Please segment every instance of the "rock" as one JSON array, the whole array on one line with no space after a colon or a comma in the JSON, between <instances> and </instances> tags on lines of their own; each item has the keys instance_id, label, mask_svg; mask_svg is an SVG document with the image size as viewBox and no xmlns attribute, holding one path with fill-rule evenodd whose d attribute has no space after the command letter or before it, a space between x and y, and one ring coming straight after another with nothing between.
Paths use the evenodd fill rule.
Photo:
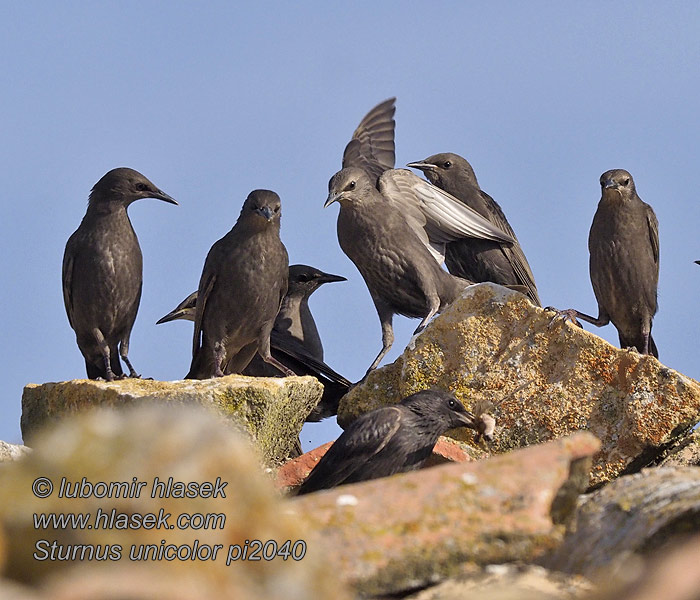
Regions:
<instances>
[{"instance_id":1,"label":"rock","mask_svg":"<svg viewBox=\"0 0 700 600\"><path fill-rule=\"evenodd\" d=\"M21 427L25 442L31 444L33 434L44 425L66 415L98 406L119 408L136 404L199 405L206 407L242 426L251 434L265 461L271 465L280 464L294 450L305 418L320 399L323 391L322 385L314 377L260 378L233 375L225 377L205 380L186 380L169 382L135 379L127 379L111 382L88 380L78 380L40 385L30 384L23 389Z\"/></svg>"},{"instance_id":2,"label":"rock","mask_svg":"<svg viewBox=\"0 0 700 600\"><path fill-rule=\"evenodd\" d=\"M671 447L666 450L662 457L656 462L660 466L700 466L700 431L695 431L681 439Z\"/></svg>"},{"instance_id":3,"label":"rock","mask_svg":"<svg viewBox=\"0 0 700 600\"><path fill-rule=\"evenodd\" d=\"M520 560L529 562L549 551L561 541L564 527L558 524L568 520L580 491L586 487L591 456L600 446L590 433L580 433L571 437L481 461L450 464L341 487L291 499L287 502L288 510L302 525L308 536L309 544L323 549L327 569L365 595L394 594L432 583L461 572L463 563L487 564Z\"/></svg>"},{"instance_id":4,"label":"rock","mask_svg":"<svg viewBox=\"0 0 700 600\"><path fill-rule=\"evenodd\" d=\"M0 441L0 463L16 460L20 458L29 452L30 452L30 448L22 445L12 444L2 441Z\"/></svg>"},{"instance_id":5,"label":"rock","mask_svg":"<svg viewBox=\"0 0 700 600\"><path fill-rule=\"evenodd\" d=\"M276 479L276 486L281 490L289 491L299 486L307 477L333 443L328 442L300 456L288 461L277 470ZM424 463L423 468L429 467L450 462L465 462L473 459L463 445L456 441L441 436L435 446L431 457Z\"/></svg>"},{"instance_id":6,"label":"rock","mask_svg":"<svg viewBox=\"0 0 700 600\"><path fill-rule=\"evenodd\" d=\"M700 570L698 566L700 562L700 536L694 536L681 545L675 546L662 553L658 553L644 565L640 564L629 579L633 579L623 589L611 591L603 596L599 596L597 600L659 600L700 600Z\"/></svg>"},{"instance_id":7,"label":"rock","mask_svg":"<svg viewBox=\"0 0 700 600\"><path fill-rule=\"evenodd\" d=\"M8 463L0 469L0 530L7 544L7 560L3 576L35 586L47 584L49 574L71 579L71 567L123 572L139 581L138 571L151 581L164 581L160 589L169 588L165 582L206 580L210 597L231 597L232 586L251 592L243 598L347 598L333 574L327 571L319 549L303 542L296 544L297 556L307 547L303 561L278 557L260 561L226 560L229 550L233 559L246 548L253 552L253 540L272 541L266 551L283 548L284 542L306 540L306 532L284 513L284 505L263 471L248 437L236 432L209 411L200 408L155 405L134 406L118 410L96 409L62 419L58 425L36 435L34 450L22 460ZM86 515L88 526L35 527L34 514L67 514ZM170 477L175 482L196 482L201 494L185 499L167 491ZM39 476L52 481L54 490L46 499L35 496L31 491L47 489L34 484ZM153 561L153 555L169 545L178 550L181 559ZM68 497L61 493L62 480L78 484L84 497ZM112 489L112 497L103 497L112 481L134 485ZM74 587L91 577L88 572L76 571ZM70 551L78 551L75 560L52 560ZM150 513L161 519L155 523L145 520ZM145 526L126 529L127 524L139 525L141 515ZM88 560L103 556L109 545L108 560ZM92 597L116 597L105 592ZM188 558L198 548L197 560ZM137 482L145 484L137 494ZM212 551L220 545L215 559ZM143 552L151 552L145 561Z\"/></svg>"},{"instance_id":8,"label":"rock","mask_svg":"<svg viewBox=\"0 0 700 600\"><path fill-rule=\"evenodd\" d=\"M678 534L700 533L700 469L693 467L647 468L640 473L622 477L599 490L582 498L571 530L560 547L541 562L545 567L569 573L578 573L588 576L609 578L627 569L628 560L635 555L647 555Z\"/></svg>"},{"instance_id":9,"label":"rock","mask_svg":"<svg viewBox=\"0 0 700 600\"><path fill-rule=\"evenodd\" d=\"M497 426L492 451L499 453L564 436L579 430L588 429L602 441L602 448L593 461L592 484L597 485L615 478L626 470L635 471L651 463L656 455L678 435L700 420L700 384L664 366L652 357L616 348L594 334L562 320L553 320L554 314L534 306L521 294L493 284L486 283L468 287L461 297L430 323L395 362L370 374L363 384L355 386L340 402L338 421L343 428L359 415L431 386L453 391L469 409L477 403L493 402ZM461 432L451 437L473 434Z\"/></svg>"},{"instance_id":10,"label":"rock","mask_svg":"<svg viewBox=\"0 0 700 600\"><path fill-rule=\"evenodd\" d=\"M466 598L470 600L563 600L587 598L595 588L591 582L580 576L567 575L548 571L540 566L507 564L505 565L490 565L478 573L454 578L410 596L405 600L462 600Z\"/></svg>"}]
</instances>

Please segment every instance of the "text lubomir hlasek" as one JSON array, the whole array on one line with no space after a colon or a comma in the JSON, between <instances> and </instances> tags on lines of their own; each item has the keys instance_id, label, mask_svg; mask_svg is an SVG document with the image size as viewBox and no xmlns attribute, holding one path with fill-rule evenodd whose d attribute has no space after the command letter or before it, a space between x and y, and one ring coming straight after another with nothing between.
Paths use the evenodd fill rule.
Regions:
<instances>
[{"instance_id":1,"label":"text lubomir hlasek","mask_svg":"<svg viewBox=\"0 0 700 600\"><path fill-rule=\"evenodd\" d=\"M58 496L62 498L86 498L90 497L101 498L139 498L149 482L145 481L139 481L137 477L133 477L131 482L90 482L84 477L79 481L72 482L63 477L60 482ZM218 476L214 482L185 482L175 481L171 476L164 480L155 477L152 483L150 498L226 498L225 487L229 484Z\"/></svg>"}]
</instances>

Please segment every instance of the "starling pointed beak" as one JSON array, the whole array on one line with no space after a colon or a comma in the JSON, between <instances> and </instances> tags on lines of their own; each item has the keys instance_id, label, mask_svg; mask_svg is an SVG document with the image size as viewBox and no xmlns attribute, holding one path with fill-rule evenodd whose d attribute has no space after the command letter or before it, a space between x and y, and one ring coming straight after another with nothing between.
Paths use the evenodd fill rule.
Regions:
<instances>
[{"instance_id":1,"label":"starling pointed beak","mask_svg":"<svg viewBox=\"0 0 700 600\"><path fill-rule=\"evenodd\" d=\"M608 179L610 180L605 181L603 187L603 189L616 189L620 186L612 179Z\"/></svg>"},{"instance_id":2,"label":"starling pointed beak","mask_svg":"<svg viewBox=\"0 0 700 600\"><path fill-rule=\"evenodd\" d=\"M272 220L273 217L273 213L269 207L265 206L256 209L256 213L257 212L267 220L268 222Z\"/></svg>"},{"instance_id":3,"label":"starling pointed beak","mask_svg":"<svg viewBox=\"0 0 700 600\"><path fill-rule=\"evenodd\" d=\"M424 171L432 171L437 170L437 165L420 161L412 162L407 164L406 166Z\"/></svg>"},{"instance_id":4,"label":"starling pointed beak","mask_svg":"<svg viewBox=\"0 0 700 600\"><path fill-rule=\"evenodd\" d=\"M324 284L327 283L347 281L347 278L340 276L327 273L323 273L318 279L319 282Z\"/></svg>"},{"instance_id":5,"label":"starling pointed beak","mask_svg":"<svg viewBox=\"0 0 700 600\"><path fill-rule=\"evenodd\" d=\"M331 205L331 204L340 200L341 194L330 192L327 199L324 204L324 208L326 208Z\"/></svg>"},{"instance_id":6,"label":"starling pointed beak","mask_svg":"<svg viewBox=\"0 0 700 600\"><path fill-rule=\"evenodd\" d=\"M149 197L157 199L176 205L178 205L178 202L168 194L160 190L158 190Z\"/></svg>"}]
</instances>

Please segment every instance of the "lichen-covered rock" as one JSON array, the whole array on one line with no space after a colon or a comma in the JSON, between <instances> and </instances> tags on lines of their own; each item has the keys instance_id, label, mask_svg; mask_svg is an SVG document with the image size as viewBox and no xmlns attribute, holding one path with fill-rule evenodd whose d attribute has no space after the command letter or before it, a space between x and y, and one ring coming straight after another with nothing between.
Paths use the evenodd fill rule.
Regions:
<instances>
[{"instance_id":1,"label":"lichen-covered rock","mask_svg":"<svg viewBox=\"0 0 700 600\"><path fill-rule=\"evenodd\" d=\"M27 447L22 445L12 444L2 441L0 441L0 463L16 460L27 454L31 450Z\"/></svg>"},{"instance_id":2,"label":"lichen-covered rock","mask_svg":"<svg viewBox=\"0 0 700 600\"><path fill-rule=\"evenodd\" d=\"M637 474L622 477L591 494L581 497L573 526L561 546L542 562L544 566L568 573L578 573L589 576L599 576L624 569L628 559L636 554L645 555L657 549L678 534L700 533L700 469L693 467L662 467L646 469Z\"/></svg>"},{"instance_id":3,"label":"lichen-covered rock","mask_svg":"<svg viewBox=\"0 0 700 600\"><path fill-rule=\"evenodd\" d=\"M284 513L283 504L268 477L264 475L249 438L239 433L203 408L154 405L115 410L97 409L63 419L56 427L37 433L33 452L0 468L0 530L7 544L7 559L3 576L37 586L45 584L49 575L69 576L67 570L74 567L135 574L140 569L151 581L206 580L207 597L276 598L346 598L332 573L327 571L319 548L307 542L303 560L270 555L271 550L282 548L286 540L306 540L306 532ZM34 515L63 514L88 515L83 525L35 525ZM241 560L244 546L252 554L254 540L272 543L267 549L269 560ZM52 481L53 489L45 499L38 496L48 489L46 481L36 484L38 477ZM239 586L250 594L231 595L231 588ZM82 576L78 571L73 581L77 590ZM124 597L173 597L168 595L131 596L125 592ZM187 487L187 498L178 483L197 485ZM116 597L105 592L91 597ZM65 482L72 484L67 498ZM297 557L303 549L297 545Z\"/></svg>"},{"instance_id":4,"label":"lichen-covered rock","mask_svg":"<svg viewBox=\"0 0 700 600\"><path fill-rule=\"evenodd\" d=\"M407 395L433 386L452 391L471 409L478 402L494 402L497 427L492 451L498 453L567 435L586 428L602 441L602 448L594 460L591 483L598 484L613 479L626 469L635 470L650 463L661 448L673 441L674 437L700 420L700 384L664 366L655 358L616 348L599 337L534 306L521 294L493 284L486 283L468 287L461 297L430 323L395 362L370 374L362 384L353 388L340 402L338 421L343 428L359 415L385 404L397 402Z\"/></svg>"},{"instance_id":5,"label":"lichen-covered rock","mask_svg":"<svg viewBox=\"0 0 700 600\"><path fill-rule=\"evenodd\" d=\"M591 582L580 576L563 574L549 571L539 566L528 565L504 564L502 565L490 565L478 573L454 578L407 597L406 600L498 600L565 600L584 599L590 597L595 588Z\"/></svg>"},{"instance_id":6,"label":"lichen-covered rock","mask_svg":"<svg viewBox=\"0 0 700 600\"><path fill-rule=\"evenodd\" d=\"M32 436L37 429L66 415L96 407L120 408L137 404L198 405L211 409L241 426L252 435L265 461L271 465L279 464L290 455L298 442L298 435L308 414L320 400L324 388L314 377L260 378L231 375L226 377L203 380L186 380L167 382L129 378L112 382L89 380L77 380L39 385L29 384L23 389L21 427L25 442L31 444Z\"/></svg>"},{"instance_id":7,"label":"lichen-covered rock","mask_svg":"<svg viewBox=\"0 0 700 600\"><path fill-rule=\"evenodd\" d=\"M561 541L565 522L574 509L578 495L587 485L591 456L599 447L598 441L588 433L583 432L570 437L480 461L448 464L376 480L349 485L290 499L287 512L293 515L307 532L309 543L323 548L327 569L343 581L353 584L361 595L391 594L419 587L462 572L465 561L481 565L520 560L529 562L549 551Z\"/></svg>"}]
</instances>

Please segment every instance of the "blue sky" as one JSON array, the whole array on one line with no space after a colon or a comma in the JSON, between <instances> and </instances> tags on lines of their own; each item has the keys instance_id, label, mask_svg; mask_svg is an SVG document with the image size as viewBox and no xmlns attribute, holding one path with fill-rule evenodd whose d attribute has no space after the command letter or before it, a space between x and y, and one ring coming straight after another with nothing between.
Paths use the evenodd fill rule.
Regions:
<instances>
[{"instance_id":1,"label":"blue sky","mask_svg":"<svg viewBox=\"0 0 700 600\"><path fill-rule=\"evenodd\" d=\"M282 197L282 236L292 260L348 277L349 281L323 287L310 302L325 345L327 363L353 380L359 379L381 346L379 322L360 274L337 246L336 229L337 205L324 210L328 179L339 169L343 148L362 116L380 100L397 95L397 166L444 150L459 153L471 161L482 187L501 204L528 257L544 303L597 313L588 273L587 235L599 197L598 176L610 168L625 168L633 174L639 195L655 209L660 223L661 273L654 335L664 364L698 378L700 266L698 182L700 69L700 4L668 2L500 2L206 3L138 2L61 3L0 1L1 162L4 186L0 219L4 292L0 439L18 443L22 385L84 377L84 365L65 314L61 292L61 262L65 242L83 217L90 188L109 169L125 165L139 170L180 202L179 208L151 199L133 204L129 211L144 254L144 295L131 339L130 359L143 375L165 380L182 378L189 366L192 329L189 323L154 324L196 287L208 248L231 228L250 189L273 188ZM329 423L307 427L302 438L307 448L338 435ZM388 361L399 355L418 322L396 317L396 343ZM596 332L617 344L616 330L610 326Z\"/></svg>"}]
</instances>

